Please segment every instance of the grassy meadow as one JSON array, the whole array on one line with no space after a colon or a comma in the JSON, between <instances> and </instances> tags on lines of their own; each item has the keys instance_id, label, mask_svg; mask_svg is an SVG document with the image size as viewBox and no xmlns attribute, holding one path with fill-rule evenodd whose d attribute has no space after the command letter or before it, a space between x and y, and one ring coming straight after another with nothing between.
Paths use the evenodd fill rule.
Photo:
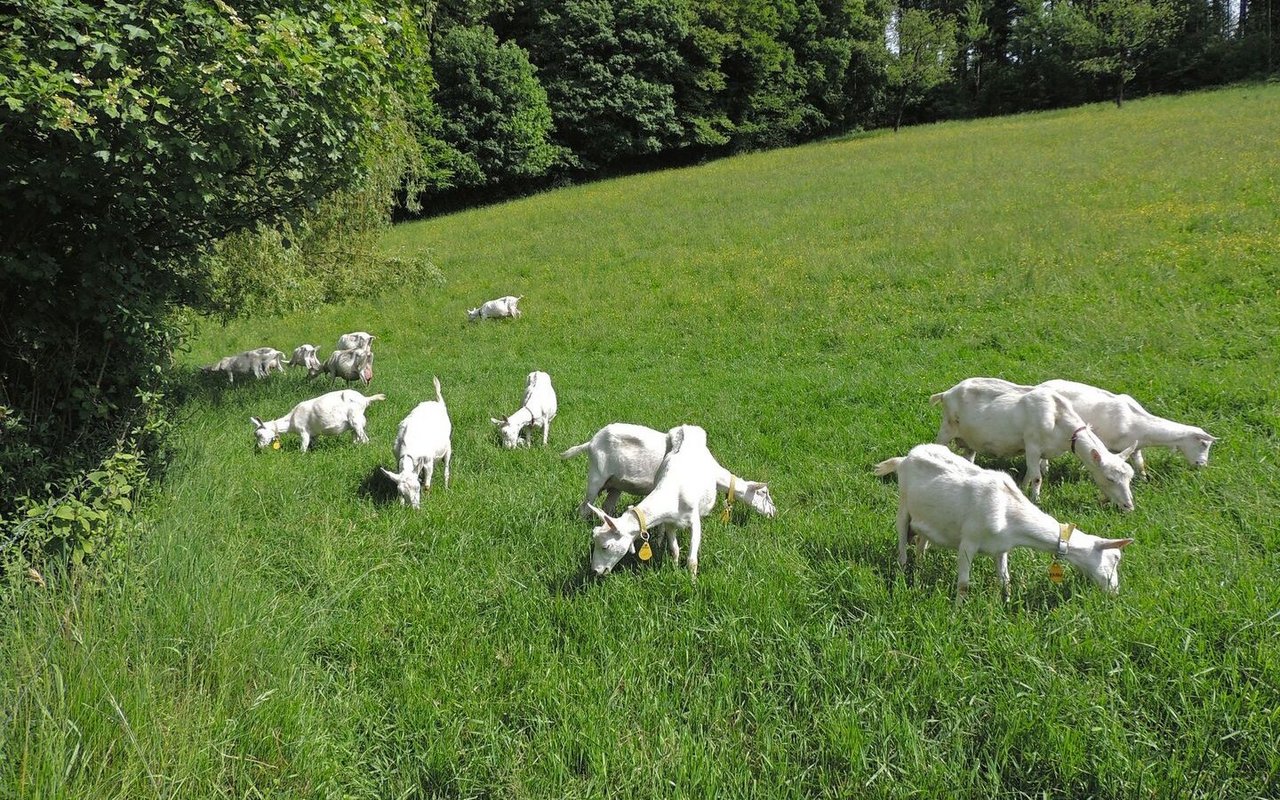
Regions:
<instances>
[{"instance_id":1,"label":"grassy meadow","mask_svg":"<svg viewBox=\"0 0 1280 800\"><path fill-rule=\"evenodd\" d=\"M1275 797L1280 788L1280 146L1280 84L872 134L582 186L396 228L386 245L427 251L448 279L441 288L383 295L293 316L205 326L182 362L191 366L258 345L331 347L341 332L366 329L378 335L367 447L343 438L255 453L249 415L273 418L323 388L294 373L234 388L202 382L181 414L171 475L143 514L140 541L102 583L51 576L51 588L24 587L0 624L0 797L785 797L942 796ZM872 477L872 465L935 436L939 417L927 396L977 374L1030 383L1061 376L1131 393L1153 412L1219 435L1207 469L1194 471L1174 451L1148 450L1149 480L1135 482L1132 515L1103 507L1087 474L1068 457L1054 460L1042 495L1045 510L1096 535L1137 538L1122 560L1120 596L1107 598L1077 573L1051 585L1046 554L1014 551L1012 603L1003 603L990 559L977 558L969 601L954 607L955 554L933 549L910 583L896 570L896 484ZM702 425L721 464L771 486L780 514L706 519L697 583L682 565L625 563L604 580L587 576L589 526L577 517L586 463L557 456L610 421ZM439 375L454 426L453 485L437 481L419 513L398 504L378 478L403 415L432 394L431 375ZM502 451L488 419L517 409L528 371L550 372L561 404L548 447ZM465 309L502 294L522 295L523 320L467 324Z\"/></svg>"}]
</instances>

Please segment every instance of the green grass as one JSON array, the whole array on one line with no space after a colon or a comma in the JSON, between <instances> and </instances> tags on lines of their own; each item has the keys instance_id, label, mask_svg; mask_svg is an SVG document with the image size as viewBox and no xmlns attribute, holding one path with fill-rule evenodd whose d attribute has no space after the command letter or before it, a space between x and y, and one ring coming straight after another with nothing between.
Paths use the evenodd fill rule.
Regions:
<instances>
[{"instance_id":1,"label":"green grass","mask_svg":"<svg viewBox=\"0 0 1280 800\"><path fill-rule=\"evenodd\" d=\"M387 245L427 250L449 279L444 288L202 330L186 364L261 344L330 346L341 332L363 328L379 335L369 447L338 439L255 454L249 415L275 416L319 390L296 376L199 394L182 413L175 470L145 514L141 542L106 582L23 589L0 627L0 797L430 797L1274 796L1280 781L1280 480L1277 340L1280 322L1280 86L1271 85L869 135L588 185L395 229ZM1068 459L1053 462L1043 507L1097 535L1136 537L1121 566L1121 596L1108 599L1077 574L1053 587L1043 553L1014 552L1014 601L1002 604L990 560L978 559L968 603L953 607L954 554L933 551L911 584L897 574L893 523L897 486L872 477L871 466L935 435L938 417L927 396L973 374L1030 382L1063 376L1131 393L1153 411L1220 435L1207 470L1193 471L1170 451L1153 451L1130 516L1102 507L1085 472ZM668 562L587 579L588 527L575 517L585 466L555 455L613 420L705 426L715 455L738 474L770 481L780 515L706 520L698 581ZM396 425L439 374L454 424L453 486L437 485L419 513L384 500L369 475L388 463ZM561 400L550 449L500 450L488 417L514 410L529 370L550 372ZM525 294L517 323L466 324L463 309L505 293Z\"/></svg>"}]
</instances>

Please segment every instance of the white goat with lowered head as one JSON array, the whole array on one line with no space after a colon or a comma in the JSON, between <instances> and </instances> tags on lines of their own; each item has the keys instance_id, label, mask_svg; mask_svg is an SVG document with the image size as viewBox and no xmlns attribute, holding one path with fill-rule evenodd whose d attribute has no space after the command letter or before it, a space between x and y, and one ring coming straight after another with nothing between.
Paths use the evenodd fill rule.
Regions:
<instances>
[{"instance_id":1,"label":"white goat with lowered head","mask_svg":"<svg viewBox=\"0 0 1280 800\"><path fill-rule=\"evenodd\" d=\"M653 490L639 503L619 517L613 517L593 505L588 507L602 522L592 532L591 565L597 576L607 575L622 557L635 550L637 537L647 544L651 530L660 529L665 532L670 556L678 564L679 552L676 530L684 528L690 529L688 565L692 578L696 580L701 536L701 518L711 512L716 500L715 461L707 447L705 430L697 426L683 425L669 431L665 456L659 468Z\"/></svg>"},{"instance_id":2,"label":"white goat with lowered head","mask_svg":"<svg viewBox=\"0 0 1280 800\"><path fill-rule=\"evenodd\" d=\"M306 368L309 374L313 376L319 372L321 368L321 364L318 358L316 346L309 344L302 344L294 349L288 364L290 366L300 366Z\"/></svg>"},{"instance_id":3,"label":"white goat with lowered head","mask_svg":"<svg viewBox=\"0 0 1280 800\"><path fill-rule=\"evenodd\" d=\"M301 436L301 451L306 452L313 437L321 435L336 435L353 430L355 442L367 443L365 410L370 403L386 399L384 394L366 396L357 391L344 389L327 393L318 397L298 403L288 414L277 419L265 422L256 416L250 418L255 427L257 446L263 448L279 440L282 435L295 432Z\"/></svg>"},{"instance_id":4,"label":"white goat with lowered head","mask_svg":"<svg viewBox=\"0 0 1280 800\"><path fill-rule=\"evenodd\" d=\"M538 425L542 430L542 441L545 446L548 442L550 424L557 414L557 398L548 373L540 371L529 372L523 401L521 407L510 415L502 418L491 418L491 422L499 427L499 432L504 448L513 449L522 441L520 434L527 427L531 428L523 443L529 444L532 437L531 426Z\"/></svg>"},{"instance_id":5,"label":"white goat with lowered head","mask_svg":"<svg viewBox=\"0 0 1280 800\"><path fill-rule=\"evenodd\" d=\"M359 349L371 346L371 342L377 337L369 333L361 331L344 334L338 340L335 350L340 350Z\"/></svg>"},{"instance_id":6,"label":"white goat with lowered head","mask_svg":"<svg viewBox=\"0 0 1280 800\"><path fill-rule=\"evenodd\" d=\"M222 373L227 376L229 383L233 383L237 375L253 377L259 379L267 376L272 369L284 370L282 359L284 353L269 347L262 347L219 359L215 364L201 367L201 371L207 373Z\"/></svg>"},{"instance_id":7,"label":"white goat with lowered head","mask_svg":"<svg viewBox=\"0 0 1280 800\"><path fill-rule=\"evenodd\" d=\"M970 378L946 391L932 395L929 402L943 405L942 419L936 443L944 445L958 438L972 461L977 452L1006 457L1025 453L1027 468L1022 485L1033 501L1039 500L1043 472L1049 459L1068 451L1079 459L1106 497L1124 511L1132 511L1134 504L1131 489L1133 470L1125 461L1135 449L1132 445L1117 455L1109 450L1063 396L1047 388L1022 386L991 378Z\"/></svg>"},{"instance_id":8,"label":"white goat with lowered head","mask_svg":"<svg viewBox=\"0 0 1280 800\"><path fill-rule=\"evenodd\" d=\"M614 515L621 492L645 496L653 490L657 472L666 453L669 435L645 426L625 423L612 423L602 428L588 441L564 451L560 457L568 459L585 452L588 458L586 496L579 509L585 519L592 519L591 505L603 490L608 492L602 507L607 514ZM766 517L773 517L776 512L767 484L743 479L733 474L716 462L714 474L718 492L726 493L726 503L740 501Z\"/></svg>"},{"instance_id":9,"label":"white goat with lowered head","mask_svg":"<svg viewBox=\"0 0 1280 800\"><path fill-rule=\"evenodd\" d=\"M485 319L510 317L517 319L522 315L517 304L524 296L504 296L485 302L479 307L467 310L467 314L470 321Z\"/></svg>"},{"instance_id":10,"label":"white goat with lowered head","mask_svg":"<svg viewBox=\"0 0 1280 800\"><path fill-rule=\"evenodd\" d=\"M1133 398L1126 394L1117 394L1086 384L1064 380L1050 380L1039 385L1055 391L1067 399L1074 409L1108 448L1120 448L1134 441L1136 446L1131 455L1132 461L1139 474L1145 477L1146 472L1142 449L1148 447L1166 447L1178 450L1191 467L1202 467L1207 465L1210 447L1218 439L1201 428L1172 421L1149 413Z\"/></svg>"},{"instance_id":11,"label":"white goat with lowered head","mask_svg":"<svg viewBox=\"0 0 1280 800\"><path fill-rule=\"evenodd\" d=\"M1053 553L1074 565L1102 589L1113 594L1119 590L1118 566L1124 549L1133 539L1103 539L1062 524L1035 506L1004 472L980 468L941 445L924 443L913 448L906 457L891 458L876 465L874 474L883 476L897 472L899 487L897 523L899 565L906 569L909 545L913 532L931 543L957 551L957 603L963 599L968 590L972 559L979 551L993 557L1006 600L1010 590L1008 552L1015 547L1027 547Z\"/></svg>"},{"instance_id":12,"label":"white goat with lowered head","mask_svg":"<svg viewBox=\"0 0 1280 800\"><path fill-rule=\"evenodd\" d=\"M403 505L407 501L415 510L420 507L423 484L430 490L436 460L443 460L445 487L449 485L451 454L451 424L438 378L432 377L437 400L419 403L400 424L393 450L399 469L398 473L382 468L383 473L395 483Z\"/></svg>"},{"instance_id":13,"label":"white goat with lowered head","mask_svg":"<svg viewBox=\"0 0 1280 800\"><path fill-rule=\"evenodd\" d=\"M309 370L309 378L324 372L336 379L343 379L349 384L358 379L365 387L371 382L373 375L373 352L368 344L357 348L334 351L316 371Z\"/></svg>"}]
</instances>

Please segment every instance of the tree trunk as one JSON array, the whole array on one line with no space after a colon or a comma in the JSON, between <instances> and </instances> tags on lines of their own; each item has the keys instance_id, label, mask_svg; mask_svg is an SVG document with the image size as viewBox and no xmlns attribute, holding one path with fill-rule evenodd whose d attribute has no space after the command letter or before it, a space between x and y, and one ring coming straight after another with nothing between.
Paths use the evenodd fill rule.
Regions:
<instances>
[{"instance_id":1,"label":"tree trunk","mask_svg":"<svg viewBox=\"0 0 1280 800\"><path fill-rule=\"evenodd\" d=\"M1123 71L1122 69L1117 78L1115 101L1117 108L1121 108L1123 104L1125 80Z\"/></svg>"}]
</instances>

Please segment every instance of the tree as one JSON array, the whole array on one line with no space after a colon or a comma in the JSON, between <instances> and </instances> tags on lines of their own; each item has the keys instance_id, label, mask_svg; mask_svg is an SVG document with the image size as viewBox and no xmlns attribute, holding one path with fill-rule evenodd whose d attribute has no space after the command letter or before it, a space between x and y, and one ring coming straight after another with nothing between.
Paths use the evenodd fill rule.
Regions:
<instances>
[{"instance_id":1,"label":"tree","mask_svg":"<svg viewBox=\"0 0 1280 800\"><path fill-rule=\"evenodd\" d=\"M556 161L560 153L549 139L554 125L546 94L525 51L513 42L500 42L488 26L456 26L451 27L437 37L434 64L439 86L434 98L442 116L441 138L452 148L453 155L447 162L453 173L452 186L461 187L492 185L518 178L536 177L545 174Z\"/></svg>"},{"instance_id":2,"label":"tree","mask_svg":"<svg viewBox=\"0 0 1280 800\"><path fill-rule=\"evenodd\" d=\"M956 47L956 25L954 19L918 9L899 9L889 42L891 55L887 70L887 82L894 105L894 132L899 129L906 106L923 98L927 92L948 79L950 66Z\"/></svg>"},{"instance_id":3,"label":"tree","mask_svg":"<svg viewBox=\"0 0 1280 800\"><path fill-rule=\"evenodd\" d=\"M41 454L23 479L31 489L101 455L137 403L136 392L154 386L179 338L170 313L176 304L208 307L209 281L202 254L211 243L233 232L288 218L361 179L376 130L403 110L389 76L389 44L406 34L395 17L359 0L242 5L244 18L226 3L189 0L17 0L0 13L0 218L5 219L0 256L0 403L24 420L24 445Z\"/></svg>"},{"instance_id":4,"label":"tree","mask_svg":"<svg viewBox=\"0 0 1280 800\"><path fill-rule=\"evenodd\" d=\"M1170 37L1177 19L1172 5L1155 0L1099 0L1091 6L1073 2L1063 8L1070 43L1078 50L1077 65L1081 70L1109 80L1113 88L1113 98L1118 108L1123 104L1125 86L1137 75L1137 67L1152 50Z\"/></svg>"}]
</instances>

